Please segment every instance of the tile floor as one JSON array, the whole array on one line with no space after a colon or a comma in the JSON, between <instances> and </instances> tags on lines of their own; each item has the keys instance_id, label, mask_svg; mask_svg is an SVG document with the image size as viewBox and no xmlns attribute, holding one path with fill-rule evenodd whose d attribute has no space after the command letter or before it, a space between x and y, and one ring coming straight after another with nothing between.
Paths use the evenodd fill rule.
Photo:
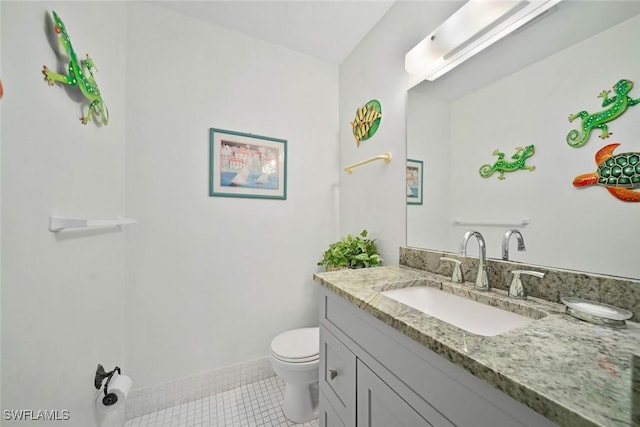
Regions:
<instances>
[{"instance_id":1,"label":"tile floor","mask_svg":"<svg viewBox=\"0 0 640 427\"><path fill-rule=\"evenodd\" d=\"M274 376L247 385L168 408L127 420L125 427L200 427L217 426L240 427L274 426L285 427L318 427L318 419L302 424L294 424L286 419L280 407L280 403L283 397L284 385L281 380Z\"/></svg>"}]
</instances>

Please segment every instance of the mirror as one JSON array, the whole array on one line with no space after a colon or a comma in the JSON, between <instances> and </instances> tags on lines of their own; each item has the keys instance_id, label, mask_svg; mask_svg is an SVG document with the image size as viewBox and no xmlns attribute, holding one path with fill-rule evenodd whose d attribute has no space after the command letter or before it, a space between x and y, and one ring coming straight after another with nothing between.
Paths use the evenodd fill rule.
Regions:
<instances>
[{"instance_id":1,"label":"mirror","mask_svg":"<svg viewBox=\"0 0 640 427\"><path fill-rule=\"evenodd\" d=\"M596 172L595 153L608 144L621 143L614 154L640 151L640 106L630 106L625 113L608 123L611 137L600 139L601 130L595 129L581 148L570 147L566 141L569 130L581 128L581 118L569 123L568 116L583 110L592 114L606 110L598 96L603 89L610 90L620 78L637 82L628 95L635 100L640 97L640 2L612 1L562 1L543 17L508 36L433 82L424 81L409 90L407 97L407 158L423 161L423 204L407 204L407 246L457 252L464 232L471 229L479 230L485 238L488 257L501 258L502 239L508 229L519 229L523 235L528 250L518 253L515 238L510 243L509 259L531 264L640 279L640 203L623 202L598 185L575 188L572 182L577 175ZM483 164L493 165L498 158L492 153L498 148L509 162L517 147L535 145L535 154L525 160L527 165L536 167L534 171L520 170L505 173L502 180L497 172L485 179L478 171ZM477 244L471 243L467 252L471 257L477 254Z\"/></svg>"}]
</instances>

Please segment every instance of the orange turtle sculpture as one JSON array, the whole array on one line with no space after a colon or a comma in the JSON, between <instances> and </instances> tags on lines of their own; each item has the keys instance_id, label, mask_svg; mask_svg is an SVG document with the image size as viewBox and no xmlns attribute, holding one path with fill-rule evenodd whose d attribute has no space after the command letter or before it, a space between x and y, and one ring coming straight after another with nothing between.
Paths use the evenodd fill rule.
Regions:
<instances>
[{"instance_id":1,"label":"orange turtle sculpture","mask_svg":"<svg viewBox=\"0 0 640 427\"><path fill-rule=\"evenodd\" d=\"M613 143L602 148L595 154L595 159L597 166L597 172L577 176L573 181L573 185L577 187L581 187L595 184L603 186L615 197L623 201L630 202L640 202L640 192L634 191L633 188L640 188L640 152L630 152L613 155L613 151L621 144Z\"/></svg>"}]
</instances>

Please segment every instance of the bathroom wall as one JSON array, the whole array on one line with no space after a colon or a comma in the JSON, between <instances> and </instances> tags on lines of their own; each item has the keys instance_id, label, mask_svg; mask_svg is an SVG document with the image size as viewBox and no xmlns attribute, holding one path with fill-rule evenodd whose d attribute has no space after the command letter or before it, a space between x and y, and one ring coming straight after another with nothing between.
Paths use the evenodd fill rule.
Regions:
<instances>
[{"instance_id":1,"label":"bathroom wall","mask_svg":"<svg viewBox=\"0 0 640 427\"><path fill-rule=\"evenodd\" d=\"M341 170L340 191L340 230L342 234L359 232L363 228L368 228L371 237L377 238L377 243L386 264L398 263L398 247L405 244L406 168L406 91L409 86L408 76L404 69L404 54L459 7L461 2L444 1L439 14L434 13L429 2L397 2L368 34L340 67L340 99L339 103L340 147L340 162L342 167L388 151L392 153L393 159L388 165L381 161L356 168L350 176ZM350 124L357 109L371 99L378 99L382 107L382 119L379 129L373 137L356 147Z\"/></svg>"},{"instance_id":2,"label":"bathroom wall","mask_svg":"<svg viewBox=\"0 0 640 427\"><path fill-rule=\"evenodd\" d=\"M73 426L95 426L93 376L98 362L110 369L117 364L134 379L134 388L146 387L267 356L270 338L286 329L317 324L316 287L311 279L323 250L338 237L337 219L338 149L337 139L338 67L268 43L184 17L154 5L137 2L1 2L2 78L6 93L2 101L2 263L2 409L69 409ZM288 200L272 200L208 197L209 127L288 139ZM42 64L61 69L45 32L45 12L54 8L65 22L78 55L89 52L99 68L96 77L111 114L107 127L79 124L80 108L75 91L46 85L41 74ZM50 214L73 217L110 218L123 215L140 221L126 228L53 234L46 229ZM31 425L3 420L2 425Z\"/></svg>"},{"instance_id":3,"label":"bathroom wall","mask_svg":"<svg viewBox=\"0 0 640 427\"><path fill-rule=\"evenodd\" d=\"M1 32L2 79L6 92L2 100L2 156L1 160L2 224L1 266L2 300L1 315L2 333L2 410L68 410L72 420L64 425L95 426L93 403L93 378L98 362L109 368L124 362L124 233L115 229L89 232L50 233L47 218L53 214L72 217L110 218L125 214L125 176L126 96L125 92L126 8L124 3L13 2L2 1ZM55 9L67 26L74 47L80 56L90 52L98 68L97 79L111 114L109 126L82 125L80 104L74 100L77 92L60 87L48 87L41 73L43 65L62 70L45 32L46 12ZM2 413L2 426L47 425L41 421L6 421Z\"/></svg>"},{"instance_id":4,"label":"bathroom wall","mask_svg":"<svg viewBox=\"0 0 640 427\"><path fill-rule=\"evenodd\" d=\"M317 325L316 287L311 279L323 251L337 236L337 200L338 166L337 123L338 67L275 45L179 15L162 7L134 2L128 6L127 47L127 214L141 221L127 233L126 339L126 364L136 379L136 387L143 387L208 371L265 356L273 336L289 328ZM288 173L287 200L208 197L209 127L286 139L288 143Z\"/></svg>"}]
</instances>

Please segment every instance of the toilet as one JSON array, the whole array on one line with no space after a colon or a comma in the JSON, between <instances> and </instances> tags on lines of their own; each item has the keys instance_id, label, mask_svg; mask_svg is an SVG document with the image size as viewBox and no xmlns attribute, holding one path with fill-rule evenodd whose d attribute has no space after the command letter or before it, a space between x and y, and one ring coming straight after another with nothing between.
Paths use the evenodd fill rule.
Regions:
<instances>
[{"instance_id":1,"label":"toilet","mask_svg":"<svg viewBox=\"0 0 640 427\"><path fill-rule=\"evenodd\" d=\"M275 373L285 384L284 400L282 406L283 411L287 419L296 423L303 423L318 417L318 396L319 360L319 327L290 330L282 333L273 338L270 348L270 360Z\"/></svg>"}]
</instances>

